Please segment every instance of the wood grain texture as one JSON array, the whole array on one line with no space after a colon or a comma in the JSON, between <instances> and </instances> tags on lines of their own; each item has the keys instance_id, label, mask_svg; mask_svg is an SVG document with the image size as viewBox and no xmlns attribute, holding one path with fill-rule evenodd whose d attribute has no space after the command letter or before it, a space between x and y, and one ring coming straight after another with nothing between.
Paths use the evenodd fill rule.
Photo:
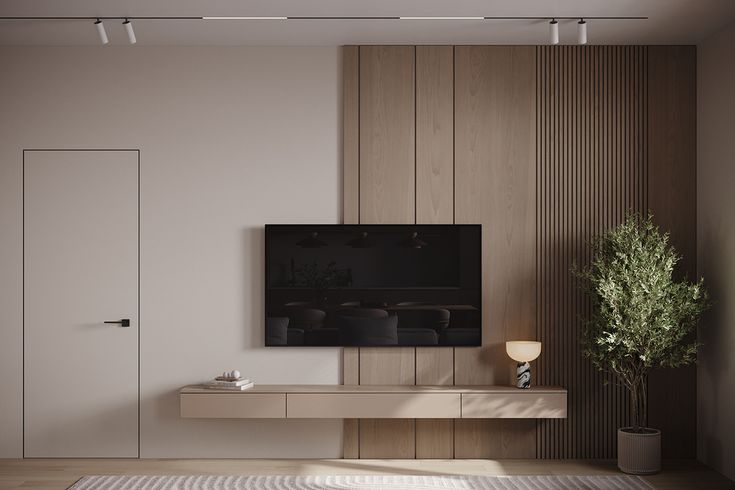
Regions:
<instances>
[{"instance_id":1,"label":"wood grain texture","mask_svg":"<svg viewBox=\"0 0 735 490\"><path fill-rule=\"evenodd\" d=\"M343 75L343 187L343 222L349 224L359 223L359 151L360 147L359 132L359 118L360 114L359 97L359 46L345 46L342 51Z\"/></svg>"},{"instance_id":2,"label":"wood grain texture","mask_svg":"<svg viewBox=\"0 0 735 490\"><path fill-rule=\"evenodd\" d=\"M343 347L343 359L342 363L343 375L343 380L342 384L349 385L360 385L360 368L359 364L360 360L360 355L359 348L351 347Z\"/></svg>"},{"instance_id":3,"label":"wood grain texture","mask_svg":"<svg viewBox=\"0 0 735 490\"><path fill-rule=\"evenodd\" d=\"M661 229L670 233L670 242L683 257L676 273L693 281L696 275L696 163L696 46L650 46L649 51L648 75L650 86L655 89L648 92L648 117L649 165L648 193L649 207ZM661 429L663 458L692 458L696 456L696 366L682 368L658 370L651 373L649 380L649 426Z\"/></svg>"},{"instance_id":4,"label":"wood grain texture","mask_svg":"<svg viewBox=\"0 0 735 490\"><path fill-rule=\"evenodd\" d=\"M415 422L416 426L415 455L416 459L450 459L454 457L454 420L438 419L417 419Z\"/></svg>"},{"instance_id":5,"label":"wood grain texture","mask_svg":"<svg viewBox=\"0 0 735 490\"><path fill-rule=\"evenodd\" d=\"M454 217L454 46L416 46L416 223L453 223ZM416 420L416 458L453 458L454 422L450 420ZM416 348L416 383L421 385L452 384L454 376L454 348Z\"/></svg>"},{"instance_id":6,"label":"wood grain texture","mask_svg":"<svg viewBox=\"0 0 735 490\"><path fill-rule=\"evenodd\" d=\"M415 76L414 63L415 49L411 46L360 46L360 127L360 223L415 223Z\"/></svg>"},{"instance_id":7,"label":"wood grain texture","mask_svg":"<svg viewBox=\"0 0 735 490\"><path fill-rule=\"evenodd\" d=\"M343 223L348 224L359 224L359 87L359 46L344 46L343 51L343 168ZM359 458L359 419L345 419L343 425L343 458ZM355 348L343 348L343 384L359 384L359 350Z\"/></svg>"},{"instance_id":8,"label":"wood grain texture","mask_svg":"<svg viewBox=\"0 0 735 490\"><path fill-rule=\"evenodd\" d=\"M437 347L418 347L416 350L416 385L450 385L454 384L454 355L453 348Z\"/></svg>"},{"instance_id":9,"label":"wood grain texture","mask_svg":"<svg viewBox=\"0 0 735 490\"><path fill-rule=\"evenodd\" d=\"M416 454L415 441L415 420L410 419L398 420L374 419L360 419L359 438L359 450L360 458L380 457L393 458L414 458ZM360 348L360 385L371 385L390 384L397 385L415 385L415 348L395 348Z\"/></svg>"},{"instance_id":10,"label":"wood grain texture","mask_svg":"<svg viewBox=\"0 0 735 490\"><path fill-rule=\"evenodd\" d=\"M495 459L518 458L531 458L535 457L536 430L533 421L518 419L494 419L464 419L455 421L455 459L474 459L478 458Z\"/></svg>"},{"instance_id":11,"label":"wood grain texture","mask_svg":"<svg viewBox=\"0 0 735 490\"><path fill-rule=\"evenodd\" d=\"M596 370L583 358L580 344L581 318L589 315L591 305L571 273L573 265L585 266L591 259L590 240L622 222L628 211L646 212L646 95L648 88L646 69L648 48L637 46L549 46L537 48L538 126L537 139L538 223L537 234L538 340L543 342L542 354L536 363L538 384L558 383L569 389L568 420L538 420L538 456L542 458L615 458L616 428L627 425L629 418L628 396L624 389L605 382L613 379Z\"/></svg>"},{"instance_id":12,"label":"wood grain texture","mask_svg":"<svg viewBox=\"0 0 735 490\"><path fill-rule=\"evenodd\" d=\"M454 214L454 184L453 180L454 166L454 106L454 63L452 46L416 46L416 223L452 223Z\"/></svg>"},{"instance_id":13,"label":"wood grain texture","mask_svg":"<svg viewBox=\"0 0 735 490\"><path fill-rule=\"evenodd\" d=\"M360 458L383 458L412 459L416 457L415 432L415 419L360 419Z\"/></svg>"},{"instance_id":14,"label":"wood grain texture","mask_svg":"<svg viewBox=\"0 0 735 490\"><path fill-rule=\"evenodd\" d=\"M349 459L359 458L359 419L345 419L343 423L343 457ZM359 385L359 348L345 347L343 350L343 360L342 364L343 374L343 379L342 383L345 385Z\"/></svg>"},{"instance_id":15,"label":"wood grain texture","mask_svg":"<svg viewBox=\"0 0 735 490\"><path fill-rule=\"evenodd\" d=\"M455 219L457 223L483 223L483 348L455 348L455 384L473 383L508 384L513 363L505 354L504 341L535 338L535 141L536 109L535 47L456 46L455 53ZM462 420L455 423L455 457L533 457L535 453L535 421L472 421Z\"/></svg>"}]
</instances>

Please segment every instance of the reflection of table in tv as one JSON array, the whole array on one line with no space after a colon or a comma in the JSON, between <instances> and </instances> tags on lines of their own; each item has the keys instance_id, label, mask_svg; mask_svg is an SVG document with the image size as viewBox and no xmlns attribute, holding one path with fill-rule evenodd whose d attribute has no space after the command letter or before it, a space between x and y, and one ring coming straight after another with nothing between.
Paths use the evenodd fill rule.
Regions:
<instances>
[{"instance_id":1,"label":"reflection of table in tv","mask_svg":"<svg viewBox=\"0 0 735 490\"><path fill-rule=\"evenodd\" d=\"M402 310L425 309L445 309L451 311L480 311L477 307L471 305L463 304L459 304L455 305L400 305L390 306L383 308L389 311L394 310Z\"/></svg>"}]
</instances>

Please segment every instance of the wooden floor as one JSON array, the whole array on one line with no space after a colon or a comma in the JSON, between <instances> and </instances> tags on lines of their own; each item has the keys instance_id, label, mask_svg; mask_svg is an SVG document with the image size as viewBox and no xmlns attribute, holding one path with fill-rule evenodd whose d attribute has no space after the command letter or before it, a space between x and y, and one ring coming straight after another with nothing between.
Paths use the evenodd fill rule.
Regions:
<instances>
[{"instance_id":1,"label":"wooden floor","mask_svg":"<svg viewBox=\"0 0 735 490\"><path fill-rule=\"evenodd\" d=\"M328 460L248 460L230 459L208 460L165 460L147 459L139 460L103 459L9 460L0 460L0 489L23 488L46 489L64 489L84 475L103 474L153 475L186 474L244 475L283 474L293 475L366 474L411 474L432 475L465 474L502 475L531 474L584 475L618 474L613 461L570 460ZM702 465L693 461L668 461L662 473L644 478L655 487L665 489L735 489L735 483Z\"/></svg>"}]
</instances>

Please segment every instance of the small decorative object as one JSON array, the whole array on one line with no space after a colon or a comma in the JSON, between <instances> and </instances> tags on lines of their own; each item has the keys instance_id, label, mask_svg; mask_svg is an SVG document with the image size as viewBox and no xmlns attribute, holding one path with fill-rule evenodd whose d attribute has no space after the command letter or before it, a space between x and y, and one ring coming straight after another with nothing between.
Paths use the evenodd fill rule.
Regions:
<instances>
[{"instance_id":1,"label":"small decorative object","mask_svg":"<svg viewBox=\"0 0 735 490\"><path fill-rule=\"evenodd\" d=\"M506 344L506 351L510 358L517 362L517 388L526 389L530 388L531 384L531 375L529 362L535 360L541 354L541 342L533 341L508 341Z\"/></svg>"},{"instance_id":2,"label":"small decorative object","mask_svg":"<svg viewBox=\"0 0 735 490\"><path fill-rule=\"evenodd\" d=\"M597 369L613 374L619 383L629 390L631 407L631 427L618 428L618 468L626 473L649 474L661 471L661 432L647 427L647 374L652 368L684 366L695 361L698 345L691 335L696 329L698 317L709 305L708 296L701 279L694 283L673 280L673 271L681 258L668 242L669 234L662 234L654 224L651 214L646 220L637 215L630 215L623 224L599 237L594 243L594 257L587 268L573 271L581 281L592 302L591 316L583 324L582 343L585 355Z\"/></svg>"},{"instance_id":3,"label":"small decorative object","mask_svg":"<svg viewBox=\"0 0 735 490\"><path fill-rule=\"evenodd\" d=\"M215 380L224 381L236 381L240 380L241 373L237 370L233 370L231 371L226 371L224 372L220 375L215 378Z\"/></svg>"}]
</instances>

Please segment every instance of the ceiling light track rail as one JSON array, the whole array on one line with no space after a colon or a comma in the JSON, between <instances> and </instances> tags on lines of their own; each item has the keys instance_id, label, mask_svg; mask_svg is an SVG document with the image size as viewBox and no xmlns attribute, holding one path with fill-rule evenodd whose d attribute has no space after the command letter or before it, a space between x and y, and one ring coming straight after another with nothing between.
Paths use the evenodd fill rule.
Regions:
<instances>
[{"instance_id":1,"label":"ceiling light track rail","mask_svg":"<svg viewBox=\"0 0 735 490\"><path fill-rule=\"evenodd\" d=\"M582 18L589 20L649 20L648 16L517 16L133 16L127 15L125 16L0 16L0 20L39 21L46 20L166 20L455 20L459 21L466 20L535 20L539 21L564 20L578 20Z\"/></svg>"}]
</instances>

